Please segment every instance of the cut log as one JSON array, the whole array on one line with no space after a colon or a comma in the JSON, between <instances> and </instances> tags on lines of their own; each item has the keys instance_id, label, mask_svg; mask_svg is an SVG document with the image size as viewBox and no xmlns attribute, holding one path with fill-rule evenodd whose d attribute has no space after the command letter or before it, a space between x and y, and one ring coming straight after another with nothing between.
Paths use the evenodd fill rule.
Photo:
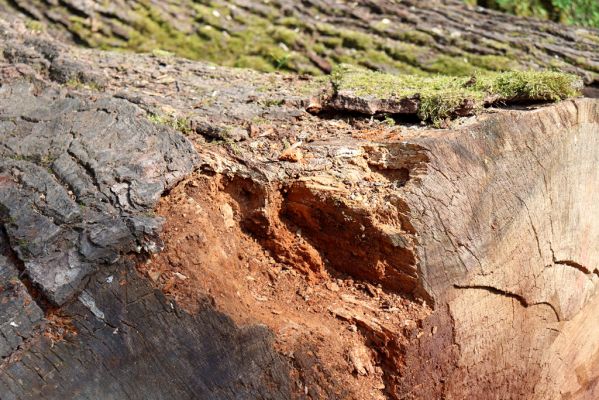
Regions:
<instances>
[{"instance_id":1,"label":"cut log","mask_svg":"<svg viewBox=\"0 0 599 400\"><path fill-rule=\"evenodd\" d=\"M0 394L1 399L125 398L140 399L279 399L296 398L425 399L458 398L595 399L599 393L598 239L599 100L587 98L568 99L558 103L510 106L454 121L447 130L386 121L338 110L334 115L312 115L305 110L323 82L307 78L223 68L181 59L84 50L67 46L40 34L34 37L22 21L0 22L5 58L0 64L0 233L1 328L6 340L1 341ZM301 151L302 157L282 157L289 149Z\"/></svg>"}]
</instances>

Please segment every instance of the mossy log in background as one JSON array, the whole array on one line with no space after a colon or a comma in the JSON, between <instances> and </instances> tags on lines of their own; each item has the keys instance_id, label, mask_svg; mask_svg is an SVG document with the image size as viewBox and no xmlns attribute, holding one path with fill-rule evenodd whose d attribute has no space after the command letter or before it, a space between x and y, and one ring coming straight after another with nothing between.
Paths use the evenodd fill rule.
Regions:
<instances>
[{"instance_id":1,"label":"mossy log in background","mask_svg":"<svg viewBox=\"0 0 599 400\"><path fill-rule=\"evenodd\" d=\"M309 0L298 2L287 0L274 0L269 2L208 0L161 1L157 0L101 1L0 0L1 7L8 11L18 10L31 18L30 28L34 30L45 29L91 47L164 53L171 52L188 58L205 60L228 66L248 67L263 71L282 70L312 74L329 73L335 64L348 63L391 73L470 75L478 71L502 71L516 69L554 69L577 74L588 84L599 82L599 31L591 28L566 27L551 22L520 18L480 8L470 7L457 0L431 1L376 1L342 2L330 0Z\"/></svg>"},{"instance_id":2,"label":"mossy log in background","mask_svg":"<svg viewBox=\"0 0 599 400\"><path fill-rule=\"evenodd\" d=\"M568 24L594 27L599 28L599 2L592 0L487 0L466 0L467 3L471 4L508 12L521 16L532 16L544 19L549 19L554 21Z\"/></svg>"}]
</instances>

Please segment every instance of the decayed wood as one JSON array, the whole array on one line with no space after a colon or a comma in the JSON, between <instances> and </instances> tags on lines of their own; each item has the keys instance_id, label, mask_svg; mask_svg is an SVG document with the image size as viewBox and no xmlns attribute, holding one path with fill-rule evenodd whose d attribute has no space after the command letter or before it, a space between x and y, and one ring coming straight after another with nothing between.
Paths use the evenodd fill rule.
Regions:
<instances>
[{"instance_id":1,"label":"decayed wood","mask_svg":"<svg viewBox=\"0 0 599 400\"><path fill-rule=\"evenodd\" d=\"M240 224L264 248L314 281L326 280L332 271L404 297L406 310L434 310L411 327L367 314L355 301L324 309L356 329L375 355L386 386L377 393L391 398L460 398L595 399L598 392L599 339L596 290L599 255L594 245L599 239L598 211L599 103L596 99L576 99L530 108L493 110L477 118L457 120L450 129L431 129L418 125L395 125L346 113L317 116L305 111L320 83L311 79L222 68L174 58L101 52L67 47L42 35L33 37L22 22L2 23L4 58L0 66L2 113L0 188L0 214L9 244L3 259L20 260L27 276L44 277L44 271L64 274L68 264L32 262L49 255L73 252L86 268L56 298L56 280L35 279L41 294L22 284L48 316L47 300L53 300L77 328L78 336L52 345L28 326L23 335L25 343L12 343L0 372L1 398L274 398L305 397L307 393L348 393L327 387L309 368L316 364L324 376L336 371L315 353L297 354L294 362L274 350L268 330L254 326L238 328L206 301L198 315L188 315L128 268L124 260L149 240L157 244L155 218L148 213L161 193L194 170L206 177L228 177L247 201L230 224ZM29 222L42 220L55 237L44 246ZM301 232L303 252L284 250L291 233ZM347 356L359 372L370 369L358 348ZM85 143L86 135L98 135L97 147ZM290 377L307 376L299 387ZM73 125L51 123L59 117ZM69 170L62 155L74 161ZM98 217L112 214L111 224Z\"/></svg>"}]
</instances>

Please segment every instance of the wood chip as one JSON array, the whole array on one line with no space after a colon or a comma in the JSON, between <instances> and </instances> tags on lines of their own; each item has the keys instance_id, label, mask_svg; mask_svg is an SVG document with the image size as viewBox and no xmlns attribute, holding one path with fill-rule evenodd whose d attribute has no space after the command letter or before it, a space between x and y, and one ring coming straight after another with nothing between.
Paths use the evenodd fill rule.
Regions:
<instances>
[{"instance_id":1,"label":"wood chip","mask_svg":"<svg viewBox=\"0 0 599 400\"><path fill-rule=\"evenodd\" d=\"M174 276L181 280L185 280L189 278L188 277L178 272L176 272L175 271Z\"/></svg>"},{"instance_id":2,"label":"wood chip","mask_svg":"<svg viewBox=\"0 0 599 400\"><path fill-rule=\"evenodd\" d=\"M303 159L304 156L301 150L297 148L290 147L286 149L280 154L279 159L281 161L298 162Z\"/></svg>"}]
</instances>

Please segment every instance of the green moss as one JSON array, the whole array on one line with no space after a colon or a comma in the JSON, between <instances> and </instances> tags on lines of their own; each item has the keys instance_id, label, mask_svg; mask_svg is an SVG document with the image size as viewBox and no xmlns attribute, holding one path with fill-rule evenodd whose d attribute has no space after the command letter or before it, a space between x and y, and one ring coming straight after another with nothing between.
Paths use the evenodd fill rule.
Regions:
<instances>
[{"instance_id":1,"label":"green moss","mask_svg":"<svg viewBox=\"0 0 599 400\"><path fill-rule=\"evenodd\" d=\"M327 48L324 44L320 43L316 43L312 45L311 48L315 53L322 55L326 54L327 50Z\"/></svg>"},{"instance_id":2,"label":"green moss","mask_svg":"<svg viewBox=\"0 0 599 400\"><path fill-rule=\"evenodd\" d=\"M374 41L372 36L356 31L344 30L340 30L339 34L342 40L342 45L345 47L362 50L370 49L370 48L374 47Z\"/></svg>"},{"instance_id":3,"label":"green moss","mask_svg":"<svg viewBox=\"0 0 599 400\"><path fill-rule=\"evenodd\" d=\"M464 57L461 58L444 55L439 55L430 62L423 65L423 68L428 71L434 73L438 73L461 76L470 75L476 72L476 68Z\"/></svg>"},{"instance_id":4,"label":"green moss","mask_svg":"<svg viewBox=\"0 0 599 400\"><path fill-rule=\"evenodd\" d=\"M23 250L27 252L28 252L29 243L26 239L22 238L18 239L17 240L17 245Z\"/></svg>"},{"instance_id":5,"label":"green moss","mask_svg":"<svg viewBox=\"0 0 599 400\"><path fill-rule=\"evenodd\" d=\"M216 28L211 25L203 25L198 29L197 34L200 38L204 40L203 44L207 50L212 50L211 45L220 46L221 42L226 41L226 37L224 35L222 31Z\"/></svg>"},{"instance_id":6,"label":"green moss","mask_svg":"<svg viewBox=\"0 0 599 400\"><path fill-rule=\"evenodd\" d=\"M476 90L485 91L490 94L500 96L503 101L523 100L546 101L556 101L579 95L583 85L579 77L569 74L553 71L511 71L493 75L485 79L480 80L475 86Z\"/></svg>"},{"instance_id":7,"label":"green moss","mask_svg":"<svg viewBox=\"0 0 599 400\"><path fill-rule=\"evenodd\" d=\"M201 25L195 34L185 34L178 31L164 21L159 12L150 6L137 7L138 18L127 47L137 51L146 52L166 51L191 59L201 59L218 63L222 65L250 68L265 72L269 72L278 69L293 69L292 63L298 56L282 48L278 43L283 43L290 47L294 45L298 39L298 34L292 30L284 27L273 27L266 19L255 16L249 16L243 20L246 25L245 30L228 33L222 30L223 17L227 15L228 10L196 4L197 18Z\"/></svg>"},{"instance_id":8,"label":"green moss","mask_svg":"<svg viewBox=\"0 0 599 400\"><path fill-rule=\"evenodd\" d=\"M293 17L283 17L285 18L280 18L277 22L282 25L293 28L302 28L306 26L304 22L303 23L300 19Z\"/></svg>"},{"instance_id":9,"label":"green moss","mask_svg":"<svg viewBox=\"0 0 599 400\"><path fill-rule=\"evenodd\" d=\"M191 132L191 125L190 121L186 118L174 116L161 115L152 113L148 114L148 119L154 124L167 126L180 132L184 134L187 134Z\"/></svg>"},{"instance_id":10,"label":"green moss","mask_svg":"<svg viewBox=\"0 0 599 400\"><path fill-rule=\"evenodd\" d=\"M471 55L467 57L472 64L472 65L489 70L494 71L506 71L512 69L514 66L514 62L508 58L503 56L489 55Z\"/></svg>"},{"instance_id":11,"label":"green moss","mask_svg":"<svg viewBox=\"0 0 599 400\"><path fill-rule=\"evenodd\" d=\"M35 32L42 32L46 30L46 28L44 24L39 21L35 20L30 20L30 19L25 21L25 25L28 30Z\"/></svg>"},{"instance_id":12,"label":"green moss","mask_svg":"<svg viewBox=\"0 0 599 400\"><path fill-rule=\"evenodd\" d=\"M367 50L356 55L351 54L346 57L344 57L342 62L356 64L375 70L395 73L414 74L419 75L425 72L411 65L392 58L384 51L371 49L372 50Z\"/></svg>"},{"instance_id":13,"label":"green moss","mask_svg":"<svg viewBox=\"0 0 599 400\"><path fill-rule=\"evenodd\" d=\"M396 122L394 119L387 115L387 116L384 117L383 123L390 127L395 126Z\"/></svg>"},{"instance_id":14,"label":"green moss","mask_svg":"<svg viewBox=\"0 0 599 400\"><path fill-rule=\"evenodd\" d=\"M283 27L277 27L272 30L272 38L276 41L284 43L289 46L294 46L298 40L299 34L293 30Z\"/></svg>"},{"instance_id":15,"label":"green moss","mask_svg":"<svg viewBox=\"0 0 599 400\"><path fill-rule=\"evenodd\" d=\"M316 28L320 34L328 36L337 36L338 34L338 30L333 26L329 24L321 23L316 23Z\"/></svg>"},{"instance_id":16,"label":"green moss","mask_svg":"<svg viewBox=\"0 0 599 400\"><path fill-rule=\"evenodd\" d=\"M296 70L299 74L316 76L323 75L323 71L316 67L312 64L301 62L303 63L297 63L293 62L292 64L295 72Z\"/></svg>"},{"instance_id":17,"label":"green moss","mask_svg":"<svg viewBox=\"0 0 599 400\"><path fill-rule=\"evenodd\" d=\"M201 4L194 4L193 7L196 12L196 21L207 24L216 27L222 27L222 18L227 16L230 12L228 8L211 6L211 7L206 6Z\"/></svg>"},{"instance_id":18,"label":"green moss","mask_svg":"<svg viewBox=\"0 0 599 400\"><path fill-rule=\"evenodd\" d=\"M411 65L419 65L420 63L418 59L419 57L423 57L426 50L421 47L412 44L404 43L397 43L393 44L384 45L384 49L387 54L394 59L400 61L407 63Z\"/></svg>"},{"instance_id":19,"label":"green moss","mask_svg":"<svg viewBox=\"0 0 599 400\"><path fill-rule=\"evenodd\" d=\"M297 93L303 96L307 96L318 95L322 91L323 87L327 87L330 83L330 75L321 75L315 77L312 79L306 81L302 81L302 82L299 88L297 88Z\"/></svg>"},{"instance_id":20,"label":"green moss","mask_svg":"<svg viewBox=\"0 0 599 400\"><path fill-rule=\"evenodd\" d=\"M485 45L504 52L509 52L511 48L509 43L508 43L486 38L482 38L481 37L480 42Z\"/></svg>"},{"instance_id":21,"label":"green moss","mask_svg":"<svg viewBox=\"0 0 599 400\"><path fill-rule=\"evenodd\" d=\"M284 100L282 99L267 99L260 102L266 107L275 107L280 106L284 104Z\"/></svg>"},{"instance_id":22,"label":"green moss","mask_svg":"<svg viewBox=\"0 0 599 400\"><path fill-rule=\"evenodd\" d=\"M422 68L431 73L436 73L459 76L467 76L486 71L506 71L515 67L515 62L507 57L492 55L483 55L469 54L462 56L456 56L440 55L429 61L422 63Z\"/></svg>"},{"instance_id":23,"label":"green moss","mask_svg":"<svg viewBox=\"0 0 599 400\"><path fill-rule=\"evenodd\" d=\"M373 49L369 49L364 51L360 58L364 63L366 65L378 65L383 66L387 65L388 66L393 65L394 60L389 57L385 52Z\"/></svg>"},{"instance_id":24,"label":"green moss","mask_svg":"<svg viewBox=\"0 0 599 400\"><path fill-rule=\"evenodd\" d=\"M336 91L350 92L358 96L382 98L411 98L419 101L418 116L423 120L437 123L456 114L460 109L467 109L475 113L488 104L499 101L532 100L555 101L577 95L582 84L579 78L573 75L550 71L539 72L533 71L521 71L492 73L470 77L442 76L393 75L370 71L342 64L334 70L331 77L332 83Z\"/></svg>"},{"instance_id":25,"label":"green moss","mask_svg":"<svg viewBox=\"0 0 599 400\"><path fill-rule=\"evenodd\" d=\"M85 89L95 91L101 91L102 87L97 83L92 81L88 82L83 82L76 78L71 78L73 79L69 79L66 83L66 86L73 89Z\"/></svg>"},{"instance_id":26,"label":"green moss","mask_svg":"<svg viewBox=\"0 0 599 400\"><path fill-rule=\"evenodd\" d=\"M241 68L248 68L264 72L270 72L275 70L272 64L260 56L240 56L233 66Z\"/></svg>"},{"instance_id":27,"label":"green moss","mask_svg":"<svg viewBox=\"0 0 599 400\"><path fill-rule=\"evenodd\" d=\"M135 29L131 31L131 36L127 44L127 48L143 52L151 52L157 49L175 53L180 56L193 59L198 59L200 55L205 48L203 39L197 35L188 35L176 29L166 22L162 17L159 11L153 7L148 5L144 6L139 5L136 9L137 14L137 18L134 24Z\"/></svg>"},{"instance_id":28,"label":"green moss","mask_svg":"<svg viewBox=\"0 0 599 400\"><path fill-rule=\"evenodd\" d=\"M152 52L152 53L155 57L162 58L169 58L174 56L175 54L172 52L167 51L160 49L154 49Z\"/></svg>"},{"instance_id":29,"label":"green moss","mask_svg":"<svg viewBox=\"0 0 599 400\"><path fill-rule=\"evenodd\" d=\"M69 19L70 24L69 28L71 32L87 45L91 47L99 47L101 44L101 42L97 42L92 39L93 34L88 26L87 22L82 18L75 16L71 16Z\"/></svg>"},{"instance_id":30,"label":"green moss","mask_svg":"<svg viewBox=\"0 0 599 400\"><path fill-rule=\"evenodd\" d=\"M398 39L420 45L428 46L434 44L435 42L434 38L430 35L424 32L419 31L415 30L407 30L398 34Z\"/></svg>"},{"instance_id":31,"label":"green moss","mask_svg":"<svg viewBox=\"0 0 599 400\"><path fill-rule=\"evenodd\" d=\"M337 37L333 37L325 36L320 38L320 41L327 47L333 49L337 48L342 46L343 42L342 38Z\"/></svg>"},{"instance_id":32,"label":"green moss","mask_svg":"<svg viewBox=\"0 0 599 400\"><path fill-rule=\"evenodd\" d=\"M580 35L584 38L593 42L597 44L599 44L599 35L594 34L590 32L581 32Z\"/></svg>"},{"instance_id":33,"label":"green moss","mask_svg":"<svg viewBox=\"0 0 599 400\"><path fill-rule=\"evenodd\" d=\"M539 0L464 0L469 4L476 4L486 7L512 13L519 16L532 17L544 19L550 19L556 22L577 25L599 28L599 2L592 0L553 0L551 1Z\"/></svg>"}]
</instances>

